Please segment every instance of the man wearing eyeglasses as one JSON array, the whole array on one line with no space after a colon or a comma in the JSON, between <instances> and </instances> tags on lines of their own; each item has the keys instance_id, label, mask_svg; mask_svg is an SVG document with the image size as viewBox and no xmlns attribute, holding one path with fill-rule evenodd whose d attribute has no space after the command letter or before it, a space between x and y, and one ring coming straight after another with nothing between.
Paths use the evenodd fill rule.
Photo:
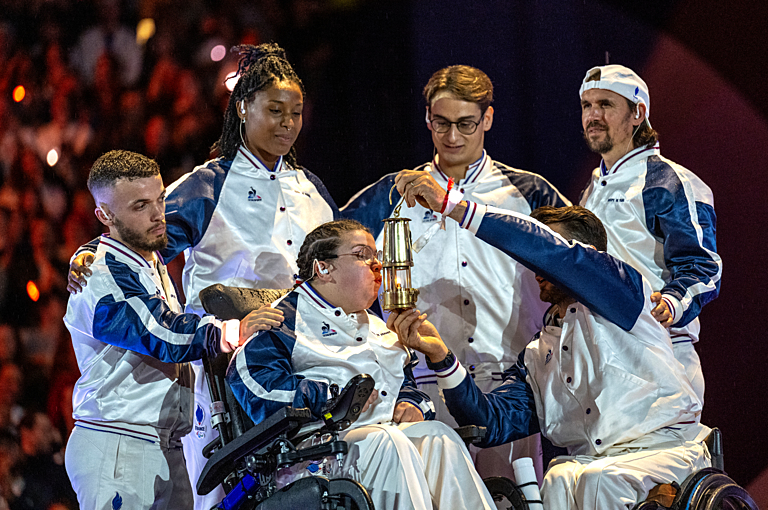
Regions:
<instances>
[{"instance_id":1,"label":"man wearing eyeglasses","mask_svg":"<svg viewBox=\"0 0 768 510\"><path fill-rule=\"evenodd\" d=\"M496 249L476 239L449 221L420 252L414 254L413 283L420 292L417 307L430 315L438 330L452 332L449 348L469 370L477 385L488 392L499 384L504 367L514 363L518 355L540 327L545 308L538 298L538 286L532 273ZM515 169L491 159L484 149L484 140L493 123L493 85L485 73L473 67L458 65L439 70L431 77L424 90L427 127L431 133L436 155L432 161L401 173L430 175L446 189L451 178L456 188L473 201L527 214L542 205L565 206L571 203L540 175ZM389 194L397 173L385 176L353 197L342 210L342 216L356 219L372 230L378 247L382 247L382 219L391 216L395 204L389 203ZM540 458L538 436L514 444L512 453L508 446L480 452L477 458L478 471L484 476L497 475L511 476L511 460L518 457ZM451 425L455 424L439 396L434 372L423 361L413 370L420 389L430 395L437 409L437 418ZM441 219L440 214L418 205L401 212L401 217L411 218L410 228L415 241ZM502 287L506 296L502 301L493 291Z\"/></svg>"}]
</instances>

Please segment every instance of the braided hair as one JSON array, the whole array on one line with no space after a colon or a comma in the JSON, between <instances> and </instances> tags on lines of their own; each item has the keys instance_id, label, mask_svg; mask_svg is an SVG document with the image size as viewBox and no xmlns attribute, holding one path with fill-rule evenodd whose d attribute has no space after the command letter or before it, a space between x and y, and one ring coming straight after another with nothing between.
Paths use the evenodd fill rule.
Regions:
<instances>
[{"instance_id":1,"label":"braided hair","mask_svg":"<svg viewBox=\"0 0 768 510\"><path fill-rule=\"evenodd\" d=\"M240 125L241 121L236 112L236 103L243 100L252 100L256 92L267 89L277 82L288 81L297 84L304 96L305 92L303 84L291 65L286 59L285 51L275 43L266 43L258 46L248 45L241 45L231 48L231 52L237 52L240 56L236 76L241 75L231 94L225 112L222 133L219 139L212 147L212 151L219 150L224 158L233 160L241 143L240 132ZM285 159L295 169L297 165L295 146L291 148Z\"/></svg>"},{"instance_id":2,"label":"braided hair","mask_svg":"<svg viewBox=\"0 0 768 510\"><path fill-rule=\"evenodd\" d=\"M349 219L343 219L325 223L317 227L306 236L299 252L297 263L299 270L299 280L308 281L314 274L314 261L326 260L337 255L336 251L342 242L342 237L346 232L362 231L370 233L369 229L357 221Z\"/></svg>"}]
</instances>

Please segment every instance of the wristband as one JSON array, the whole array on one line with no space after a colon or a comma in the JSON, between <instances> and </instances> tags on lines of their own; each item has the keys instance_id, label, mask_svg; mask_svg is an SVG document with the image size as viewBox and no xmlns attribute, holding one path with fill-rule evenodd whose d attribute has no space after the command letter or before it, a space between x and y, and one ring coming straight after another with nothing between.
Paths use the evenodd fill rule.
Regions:
<instances>
[{"instance_id":1,"label":"wristband","mask_svg":"<svg viewBox=\"0 0 768 510\"><path fill-rule=\"evenodd\" d=\"M425 355L427 367L434 371L444 370L451 367L455 361L455 357L451 350L448 350L446 357L441 361L437 363L432 363L427 355L426 357Z\"/></svg>"},{"instance_id":2,"label":"wristband","mask_svg":"<svg viewBox=\"0 0 768 510\"><path fill-rule=\"evenodd\" d=\"M463 193L456 189L452 189L446 196L446 203L444 207L444 213L442 211L443 219L449 215L458 203L462 201L463 197Z\"/></svg>"},{"instance_id":3,"label":"wristband","mask_svg":"<svg viewBox=\"0 0 768 510\"><path fill-rule=\"evenodd\" d=\"M454 180L451 176L448 181L447 187L447 191L443 201L441 209L439 212L442 214L446 211L446 207L448 206L450 192L452 191L454 184Z\"/></svg>"}]
</instances>

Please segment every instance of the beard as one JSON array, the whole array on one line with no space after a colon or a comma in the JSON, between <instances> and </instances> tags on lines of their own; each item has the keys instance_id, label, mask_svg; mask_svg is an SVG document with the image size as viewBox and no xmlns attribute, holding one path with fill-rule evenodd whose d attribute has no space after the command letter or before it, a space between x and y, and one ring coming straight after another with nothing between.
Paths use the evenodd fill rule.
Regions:
<instances>
[{"instance_id":1,"label":"beard","mask_svg":"<svg viewBox=\"0 0 768 510\"><path fill-rule=\"evenodd\" d=\"M540 300L547 303L553 304L557 304L562 302L570 298L569 294L549 282L548 284L543 286L540 290Z\"/></svg>"},{"instance_id":2,"label":"beard","mask_svg":"<svg viewBox=\"0 0 768 510\"><path fill-rule=\"evenodd\" d=\"M124 223L115 217L113 221L115 227L123 242L130 247L141 251L150 252L161 250L167 247L168 241L167 232L163 232L162 236L154 236L147 231L145 232L140 232L129 227ZM151 228L156 228L156 224Z\"/></svg>"},{"instance_id":3,"label":"beard","mask_svg":"<svg viewBox=\"0 0 768 510\"><path fill-rule=\"evenodd\" d=\"M614 143L610 135L606 126L596 121L592 121L583 132L583 136L589 148L594 152L600 154L604 154L609 152L614 148ZM601 141L591 140L587 132L590 127L602 127L605 131L605 138Z\"/></svg>"}]
</instances>

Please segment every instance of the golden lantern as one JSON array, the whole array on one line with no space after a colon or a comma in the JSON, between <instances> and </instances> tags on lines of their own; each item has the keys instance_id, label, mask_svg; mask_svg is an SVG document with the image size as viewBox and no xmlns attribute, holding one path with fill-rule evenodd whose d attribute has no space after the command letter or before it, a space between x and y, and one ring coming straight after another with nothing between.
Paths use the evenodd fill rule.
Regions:
<instances>
[{"instance_id":1,"label":"golden lantern","mask_svg":"<svg viewBox=\"0 0 768 510\"><path fill-rule=\"evenodd\" d=\"M400 203L393 212L393 216L384 220L384 231L382 257L383 286L382 305L384 310L402 309L415 307L419 292L417 289L412 288L411 275L411 268L413 264L411 233L409 229L410 218L399 218L400 208Z\"/></svg>"}]
</instances>

